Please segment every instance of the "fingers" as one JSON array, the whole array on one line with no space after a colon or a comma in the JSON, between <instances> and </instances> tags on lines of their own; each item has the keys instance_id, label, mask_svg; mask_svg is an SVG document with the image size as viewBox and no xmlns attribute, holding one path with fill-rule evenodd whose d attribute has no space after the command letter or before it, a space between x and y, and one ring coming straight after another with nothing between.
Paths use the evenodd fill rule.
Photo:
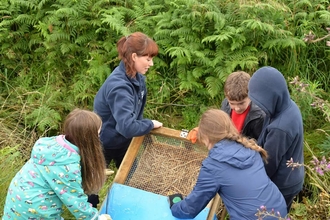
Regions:
<instances>
[{"instance_id":1,"label":"fingers","mask_svg":"<svg viewBox=\"0 0 330 220\"><path fill-rule=\"evenodd\" d=\"M153 124L154 124L154 128L158 128L163 126L163 123L160 122L156 120L152 120Z\"/></svg>"}]
</instances>

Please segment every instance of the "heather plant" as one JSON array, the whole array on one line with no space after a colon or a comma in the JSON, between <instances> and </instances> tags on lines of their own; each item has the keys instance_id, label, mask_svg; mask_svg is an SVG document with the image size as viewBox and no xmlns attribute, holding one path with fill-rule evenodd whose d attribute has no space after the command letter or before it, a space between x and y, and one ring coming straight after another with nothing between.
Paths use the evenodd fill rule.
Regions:
<instances>
[{"instance_id":1,"label":"heather plant","mask_svg":"<svg viewBox=\"0 0 330 220\"><path fill-rule=\"evenodd\" d=\"M273 209L270 211L268 211L266 206L261 206L258 210L256 214L258 220L261 220L267 217L272 217L276 219L283 220L290 220L290 218L286 217L282 217L280 212L276 211Z\"/></svg>"},{"instance_id":2,"label":"heather plant","mask_svg":"<svg viewBox=\"0 0 330 220\"><path fill-rule=\"evenodd\" d=\"M312 191L312 195L308 198L305 197L301 202L304 206L305 210L305 214L312 219L328 219L330 216L330 197L329 193L330 183L330 157L326 158L325 156L321 156L321 159L313 155L312 160L308 162L308 161L303 164L295 163L292 157L287 163L288 168L293 169L300 166L304 166L306 169L306 174L309 179L309 183L313 189ZM312 150L308 148L310 151Z\"/></svg>"},{"instance_id":3,"label":"heather plant","mask_svg":"<svg viewBox=\"0 0 330 220\"><path fill-rule=\"evenodd\" d=\"M300 79L297 75L296 77L288 79L291 95L298 105L302 113L303 118L304 122L304 129L308 131L313 130L317 128L321 128L325 124L330 123L330 106L329 99L330 95L322 89L321 84L317 81L312 81L304 79ZM313 117L309 116L313 115Z\"/></svg>"},{"instance_id":4,"label":"heather plant","mask_svg":"<svg viewBox=\"0 0 330 220\"><path fill-rule=\"evenodd\" d=\"M313 219L328 219L330 215L329 191L330 183L330 167L329 158L325 155L329 155L330 141L328 131L328 127L330 120L330 105L328 101L329 94L322 89L320 83L309 81L305 79L301 79L297 76L290 80L289 86L290 86L292 97L297 103L302 111L305 129L305 164L301 164L295 163L292 159L287 162L287 165L293 169L299 166L305 166L306 170L305 185L304 183L305 188L300 200L296 205L296 211L293 216L298 216L302 213ZM315 138L311 140L309 138L309 134L312 130L315 137L316 132L322 133L322 141L315 141ZM303 208L300 204L304 204Z\"/></svg>"}]
</instances>

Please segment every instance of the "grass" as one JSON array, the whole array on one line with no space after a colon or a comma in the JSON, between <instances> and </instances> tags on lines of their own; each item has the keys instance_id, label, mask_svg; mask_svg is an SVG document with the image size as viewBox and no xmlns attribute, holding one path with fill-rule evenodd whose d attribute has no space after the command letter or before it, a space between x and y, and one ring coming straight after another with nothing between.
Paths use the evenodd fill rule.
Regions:
<instances>
[{"instance_id":1,"label":"grass","mask_svg":"<svg viewBox=\"0 0 330 220\"><path fill-rule=\"evenodd\" d=\"M21 127L17 121L13 120L13 118L20 118L18 117L12 117L6 116L4 117L0 117L0 170L7 172L0 172L0 216L2 216L6 197L8 188L11 180L21 168L30 157L30 153L33 145L38 138L37 134L33 132L28 132L25 128ZM106 197L108 188L111 184L115 175L115 173L108 177L106 182L104 186L101 190L99 194L100 198L100 203L97 209L100 209L103 201ZM63 215L64 219L75 219L71 213L64 207L64 211ZM109 168L116 172L117 170L114 164L110 164ZM4 116L3 111L0 110L0 115Z\"/></svg>"},{"instance_id":2,"label":"grass","mask_svg":"<svg viewBox=\"0 0 330 220\"><path fill-rule=\"evenodd\" d=\"M0 149L0 170L4 171L5 170L8 172L0 172L0 213L2 214L8 187L10 183L10 181L15 175L23 164L22 155L19 151L19 145L15 145L17 146L9 147L4 147Z\"/></svg>"}]
</instances>

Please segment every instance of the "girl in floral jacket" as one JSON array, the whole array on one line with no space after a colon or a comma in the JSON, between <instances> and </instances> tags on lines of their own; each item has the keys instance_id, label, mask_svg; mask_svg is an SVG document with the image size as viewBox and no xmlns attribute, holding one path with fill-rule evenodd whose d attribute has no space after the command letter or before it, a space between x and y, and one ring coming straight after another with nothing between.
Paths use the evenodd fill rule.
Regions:
<instances>
[{"instance_id":1,"label":"girl in floral jacket","mask_svg":"<svg viewBox=\"0 0 330 220\"><path fill-rule=\"evenodd\" d=\"M63 135L40 138L35 144L32 150L31 157L11 181L8 191L4 209L3 219L53 219L57 220L61 219L62 209L62 205L66 206L76 219L99 219L98 209L92 207L87 201L87 194L97 193L103 185L106 179L105 172L105 162L98 134L102 123L100 117L91 111L75 109L67 117L64 124L64 130Z\"/></svg>"}]
</instances>

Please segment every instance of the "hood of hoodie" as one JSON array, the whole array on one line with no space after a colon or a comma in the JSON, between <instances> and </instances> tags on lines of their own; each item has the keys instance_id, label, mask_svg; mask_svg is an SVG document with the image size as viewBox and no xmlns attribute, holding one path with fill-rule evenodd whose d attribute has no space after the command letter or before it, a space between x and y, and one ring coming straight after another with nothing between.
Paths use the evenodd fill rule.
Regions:
<instances>
[{"instance_id":1,"label":"hood of hoodie","mask_svg":"<svg viewBox=\"0 0 330 220\"><path fill-rule=\"evenodd\" d=\"M209 157L219 162L228 164L233 167L235 167L241 169L245 169L251 167L255 162L257 154L257 152L251 149L245 147L238 143L239 142L228 140L222 140L220 141L214 145L214 147L210 150Z\"/></svg>"},{"instance_id":2,"label":"hood of hoodie","mask_svg":"<svg viewBox=\"0 0 330 220\"><path fill-rule=\"evenodd\" d=\"M281 72L276 69L272 67L262 67L255 72L252 76L249 82L248 87L248 95L251 100L263 110L266 114L270 116L274 116L278 113L285 109L290 105L291 101L286 81L284 77Z\"/></svg>"},{"instance_id":3,"label":"hood of hoodie","mask_svg":"<svg viewBox=\"0 0 330 220\"><path fill-rule=\"evenodd\" d=\"M46 166L62 166L67 165L71 163L80 163L80 158L79 151L77 147L66 140L63 135L58 136L50 137L44 137L39 139L35 144L32 150L31 154L31 158L35 164Z\"/></svg>"}]
</instances>

